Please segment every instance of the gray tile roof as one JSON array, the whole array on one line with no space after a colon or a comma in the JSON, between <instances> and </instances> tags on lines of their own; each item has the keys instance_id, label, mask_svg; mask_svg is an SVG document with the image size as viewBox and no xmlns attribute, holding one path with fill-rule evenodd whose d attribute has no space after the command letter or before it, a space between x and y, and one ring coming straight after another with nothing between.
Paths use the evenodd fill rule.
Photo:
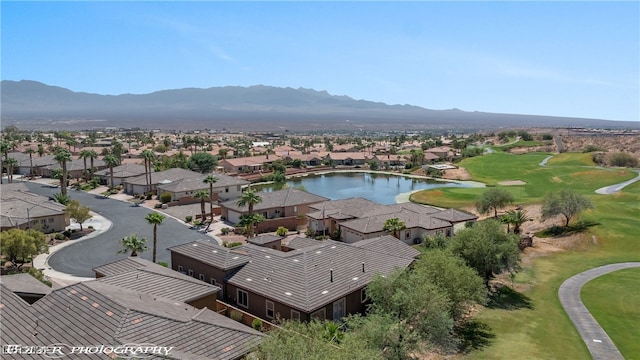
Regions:
<instances>
[{"instance_id":1,"label":"gray tile roof","mask_svg":"<svg viewBox=\"0 0 640 360\"><path fill-rule=\"evenodd\" d=\"M434 217L447 221L454 223L464 222L477 220L479 218L476 215L463 211L451 208L451 209L444 210L437 213L433 214Z\"/></svg>"},{"instance_id":2,"label":"gray tile roof","mask_svg":"<svg viewBox=\"0 0 640 360\"><path fill-rule=\"evenodd\" d=\"M227 281L231 284L305 312L311 312L327 304L365 287L377 273L388 274L397 268L405 268L411 264L414 258L385 253L343 243L328 240L320 242L316 245L292 251L286 253L249 244L241 247L251 256L251 261L230 276ZM389 247L409 247L405 243L389 242ZM361 271L363 262L365 271Z\"/></svg>"},{"instance_id":3,"label":"gray tile roof","mask_svg":"<svg viewBox=\"0 0 640 360\"><path fill-rule=\"evenodd\" d=\"M377 203L363 198L349 198L347 199L327 201L309 206L314 209L320 214L318 219L322 219L322 210L325 210L325 215L328 219L329 214L342 214L341 218L363 217L365 213L383 205Z\"/></svg>"},{"instance_id":4,"label":"gray tile roof","mask_svg":"<svg viewBox=\"0 0 640 360\"><path fill-rule=\"evenodd\" d=\"M0 282L5 286L12 291L16 293L29 294L40 294L44 295L51 292L51 288L41 282L29 274L27 273L19 273L21 274L7 275L0 276Z\"/></svg>"},{"instance_id":5,"label":"gray tile roof","mask_svg":"<svg viewBox=\"0 0 640 360\"><path fill-rule=\"evenodd\" d=\"M283 239L283 237L277 235L265 234L261 234L263 235L258 235L258 236L247 239L247 242L257 245L262 245L273 242L278 241Z\"/></svg>"},{"instance_id":6,"label":"gray tile roof","mask_svg":"<svg viewBox=\"0 0 640 360\"><path fill-rule=\"evenodd\" d=\"M312 204L328 200L328 198L320 196L304 191L293 188L288 188L271 192L260 192L258 195L262 198L262 202L254 205L254 211L257 211L274 208L294 206L299 205ZM237 205L237 200L231 200L221 204L221 206L240 212L248 211L248 206L241 207Z\"/></svg>"},{"instance_id":7,"label":"gray tile roof","mask_svg":"<svg viewBox=\"0 0 640 360\"><path fill-rule=\"evenodd\" d=\"M250 261L251 259L246 252L237 250L239 248L231 249L220 246L209 241L201 241L203 240L179 245L168 248L169 251L184 255L215 267L222 270L229 270L243 265Z\"/></svg>"},{"instance_id":8,"label":"gray tile roof","mask_svg":"<svg viewBox=\"0 0 640 360\"><path fill-rule=\"evenodd\" d=\"M30 306L16 296L1 283L0 318L3 323L21 324L21 326L3 327L3 342L7 344L17 344L41 346L57 343L63 343L75 346L103 344L108 345L118 345L130 343L150 343L160 346L174 347L168 357L174 359L235 359L244 355L261 340L263 334L207 309L197 309L183 303L95 281L89 281L57 289ZM32 355L13 354L13 359L33 359ZM65 358L78 359L82 357L66 356ZM110 359L106 355L96 357Z\"/></svg>"},{"instance_id":9,"label":"gray tile roof","mask_svg":"<svg viewBox=\"0 0 640 360\"><path fill-rule=\"evenodd\" d=\"M316 245L320 242L319 241L312 238L308 238L302 237L297 236L290 240L289 241L285 246L290 249L294 250L296 249L300 249Z\"/></svg>"},{"instance_id":10,"label":"gray tile roof","mask_svg":"<svg viewBox=\"0 0 640 360\"><path fill-rule=\"evenodd\" d=\"M129 289L184 302L189 302L218 292L221 288L201 281L146 260L140 259L129 258L114 262L98 268L94 268L94 271L102 273L106 275L105 277L100 277L97 281ZM134 267L134 263L139 264Z\"/></svg>"},{"instance_id":11,"label":"gray tile roof","mask_svg":"<svg viewBox=\"0 0 640 360\"><path fill-rule=\"evenodd\" d=\"M67 162L66 167L67 165L67 171L84 170L84 162L82 159L74 158L71 162ZM54 162L49 165L44 166L45 170L46 169L54 170L62 168L60 164L54 160ZM94 161L94 167L102 167L107 166L103 160L96 158ZM90 166L90 161L91 160L87 159L87 168L91 167Z\"/></svg>"},{"instance_id":12,"label":"gray tile roof","mask_svg":"<svg viewBox=\"0 0 640 360\"><path fill-rule=\"evenodd\" d=\"M13 191L2 193L2 205L0 209L0 222L3 227L12 227L27 223L28 221L44 217L58 216L64 214L65 206L49 200L45 197L25 192L18 192Z\"/></svg>"},{"instance_id":13,"label":"gray tile roof","mask_svg":"<svg viewBox=\"0 0 640 360\"><path fill-rule=\"evenodd\" d=\"M390 235L384 235L386 236L377 237L363 240L352 243L352 245L373 251L379 252L383 254L392 255L410 258L417 258L421 252L410 246L399 246L406 243Z\"/></svg>"},{"instance_id":14,"label":"gray tile roof","mask_svg":"<svg viewBox=\"0 0 640 360\"><path fill-rule=\"evenodd\" d=\"M202 174L193 171L180 168L174 168L158 172L151 172L151 184L157 184L161 183L165 181L175 181L186 178L192 178L201 176ZM145 179L146 173L141 175L137 176L126 179L124 182L128 184L139 185L146 185L146 181Z\"/></svg>"},{"instance_id":15,"label":"gray tile roof","mask_svg":"<svg viewBox=\"0 0 640 360\"><path fill-rule=\"evenodd\" d=\"M250 182L239 178L217 173L211 174L197 174L200 175L181 179L165 184L158 185L159 189L172 192L188 191L207 190L210 188L209 184L202 182L208 175L212 175L218 178L217 182L213 184L214 191L217 189L224 188L230 186L241 186L250 184Z\"/></svg>"},{"instance_id":16,"label":"gray tile roof","mask_svg":"<svg viewBox=\"0 0 640 360\"><path fill-rule=\"evenodd\" d=\"M113 168L114 177L123 178L138 176L145 173L145 168L143 165L128 163L117 166ZM109 168L94 172L96 176L110 176L111 173Z\"/></svg>"}]
</instances>

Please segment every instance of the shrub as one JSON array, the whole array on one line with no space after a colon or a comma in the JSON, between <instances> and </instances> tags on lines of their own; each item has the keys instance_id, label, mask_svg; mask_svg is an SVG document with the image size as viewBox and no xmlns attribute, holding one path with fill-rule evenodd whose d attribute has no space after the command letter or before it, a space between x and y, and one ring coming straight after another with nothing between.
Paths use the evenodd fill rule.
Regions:
<instances>
[{"instance_id":1,"label":"shrub","mask_svg":"<svg viewBox=\"0 0 640 360\"><path fill-rule=\"evenodd\" d=\"M233 248L239 246L243 245L242 244L241 242L233 242L229 243L224 243L227 248Z\"/></svg>"},{"instance_id":2,"label":"shrub","mask_svg":"<svg viewBox=\"0 0 640 360\"><path fill-rule=\"evenodd\" d=\"M258 331L262 331L263 324L261 319L255 318L252 323L252 328Z\"/></svg>"},{"instance_id":3,"label":"shrub","mask_svg":"<svg viewBox=\"0 0 640 360\"><path fill-rule=\"evenodd\" d=\"M286 236L288 232L288 229L282 226L281 226L277 228L276 233L277 235L282 236Z\"/></svg>"},{"instance_id":4,"label":"shrub","mask_svg":"<svg viewBox=\"0 0 640 360\"><path fill-rule=\"evenodd\" d=\"M609 165L619 167L638 167L638 159L627 153L620 152L618 153L614 153L609 156Z\"/></svg>"},{"instance_id":5,"label":"shrub","mask_svg":"<svg viewBox=\"0 0 640 360\"><path fill-rule=\"evenodd\" d=\"M94 228L91 224L90 226L89 224L88 229L94 229Z\"/></svg>"},{"instance_id":6,"label":"shrub","mask_svg":"<svg viewBox=\"0 0 640 360\"><path fill-rule=\"evenodd\" d=\"M70 230L66 230L62 232L62 235L66 238L70 237L72 233L72 231Z\"/></svg>"},{"instance_id":7,"label":"shrub","mask_svg":"<svg viewBox=\"0 0 640 360\"><path fill-rule=\"evenodd\" d=\"M224 235L228 235L230 231L231 230L227 227L221 229L221 233Z\"/></svg>"},{"instance_id":8,"label":"shrub","mask_svg":"<svg viewBox=\"0 0 640 360\"><path fill-rule=\"evenodd\" d=\"M167 203L171 201L172 197L171 193L167 192L163 192L160 196L160 200L162 204L163 204Z\"/></svg>"},{"instance_id":9,"label":"shrub","mask_svg":"<svg viewBox=\"0 0 640 360\"><path fill-rule=\"evenodd\" d=\"M598 146L590 144L591 145L587 145L583 150L583 153L586 153L600 151L604 151L606 150Z\"/></svg>"},{"instance_id":10,"label":"shrub","mask_svg":"<svg viewBox=\"0 0 640 360\"><path fill-rule=\"evenodd\" d=\"M169 267L167 262L157 262L157 264L166 268L168 268Z\"/></svg>"},{"instance_id":11,"label":"shrub","mask_svg":"<svg viewBox=\"0 0 640 360\"><path fill-rule=\"evenodd\" d=\"M190 223L192 221L193 217L194 216L189 215L185 217L185 221L188 223Z\"/></svg>"},{"instance_id":12,"label":"shrub","mask_svg":"<svg viewBox=\"0 0 640 360\"><path fill-rule=\"evenodd\" d=\"M153 194L154 193L150 192L146 194L146 200L151 200L153 196Z\"/></svg>"},{"instance_id":13,"label":"shrub","mask_svg":"<svg viewBox=\"0 0 640 360\"><path fill-rule=\"evenodd\" d=\"M241 322L243 317L243 315L240 311L233 309L231 309L230 312L230 318L236 321Z\"/></svg>"},{"instance_id":14,"label":"shrub","mask_svg":"<svg viewBox=\"0 0 640 360\"><path fill-rule=\"evenodd\" d=\"M56 233L54 236L55 239L58 240L63 240L65 239L65 235L61 233Z\"/></svg>"}]
</instances>

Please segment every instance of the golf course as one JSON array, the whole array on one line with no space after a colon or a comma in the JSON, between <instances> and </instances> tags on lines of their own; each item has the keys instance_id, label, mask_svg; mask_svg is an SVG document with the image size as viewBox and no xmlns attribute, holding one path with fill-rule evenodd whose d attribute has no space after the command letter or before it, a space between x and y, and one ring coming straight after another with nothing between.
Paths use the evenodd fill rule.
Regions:
<instances>
[{"instance_id":1,"label":"golf course","mask_svg":"<svg viewBox=\"0 0 640 360\"><path fill-rule=\"evenodd\" d=\"M487 187L502 187L513 195L515 202L503 210L513 209L517 206L535 206L540 204L545 194L567 188L586 197L593 203L594 208L583 212L570 222L576 231L554 237L541 231L534 234L533 248L525 249L522 256L522 267L514 276L504 277L508 293L497 306L495 301L480 309L474 319L477 323L474 344L464 356L465 359L591 359L590 353L559 302L558 290L563 281L574 275L599 266L616 263L640 261L640 182L635 182L612 194L597 194L595 190L635 178L639 174L628 169L595 167L590 153L529 153L517 155L497 151L490 154L466 159L457 164L468 171L473 180L485 183ZM640 359L639 326L640 320L640 268L616 271L586 283L582 290L582 299L584 303L618 348L625 359ZM476 200L487 188L440 188L417 192L411 195L411 201L430 205L472 210ZM550 247L557 244L553 251L539 251L542 242ZM554 224L560 226L565 225L559 217ZM539 216L531 221L540 221Z\"/></svg>"}]
</instances>

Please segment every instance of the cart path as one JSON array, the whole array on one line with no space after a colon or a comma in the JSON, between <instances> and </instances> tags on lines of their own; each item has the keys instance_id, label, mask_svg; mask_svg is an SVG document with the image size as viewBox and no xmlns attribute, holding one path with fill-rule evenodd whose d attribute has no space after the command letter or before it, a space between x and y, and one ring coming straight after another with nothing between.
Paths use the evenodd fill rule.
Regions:
<instances>
[{"instance_id":1,"label":"cart path","mask_svg":"<svg viewBox=\"0 0 640 360\"><path fill-rule=\"evenodd\" d=\"M580 295L582 287L588 282L598 277L618 270L637 267L640 267L640 262L626 262L606 265L591 269L573 276L562 283L559 289L558 294L560 302L582 338L591 354L593 359L597 360L601 359L605 360L623 360L624 358L610 338L583 304Z\"/></svg>"}]
</instances>

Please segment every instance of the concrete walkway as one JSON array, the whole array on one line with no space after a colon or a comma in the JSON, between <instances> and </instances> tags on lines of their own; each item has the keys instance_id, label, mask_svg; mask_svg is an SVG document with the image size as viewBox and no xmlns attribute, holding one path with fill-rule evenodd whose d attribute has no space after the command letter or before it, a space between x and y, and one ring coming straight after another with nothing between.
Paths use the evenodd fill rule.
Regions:
<instances>
[{"instance_id":1,"label":"concrete walkway","mask_svg":"<svg viewBox=\"0 0 640 360\"><path fill-rule=\"evenodd\" d=\"M631 170L638 173L638 176L630 180L617 184L604 187L596 190L595 192L598 194L612 194L621 190L625 187L635 182L640 181L640 170Z\"/></svg>"},{"instance_id":2,"label":"concrete walkway","mask_svg":"<svg viewBox=\"0 0 640 360\"><path fill-rule=\"evenodd\" d=\"M627 262L607 265L595 268L578 274L564 281L559 289L558 294L561 303L589 350L594 360L623 360L623 357L613 342L584 305L581 300L580 292L583 286L588 282L598 277L618 270L636 267L640 267L640 262Z\"/></svg>"}]
</instances>

